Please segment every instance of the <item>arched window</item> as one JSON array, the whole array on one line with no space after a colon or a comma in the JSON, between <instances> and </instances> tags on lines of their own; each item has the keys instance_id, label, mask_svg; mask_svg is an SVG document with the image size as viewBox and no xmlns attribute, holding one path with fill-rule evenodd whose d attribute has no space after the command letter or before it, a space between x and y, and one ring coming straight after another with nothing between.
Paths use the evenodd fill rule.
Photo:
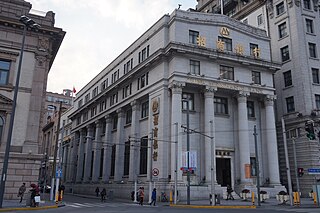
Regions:
<instances>
[{"instance_id":1,"label":"arched window","mask_svg":"<svg viewBox=\"0 0 320 213\"><path fill-rule=\"evenodd\" d=\"M4 124L4 120L0 115L0 143L1 141L2 135Z\"/></svg>"}]
</instances>

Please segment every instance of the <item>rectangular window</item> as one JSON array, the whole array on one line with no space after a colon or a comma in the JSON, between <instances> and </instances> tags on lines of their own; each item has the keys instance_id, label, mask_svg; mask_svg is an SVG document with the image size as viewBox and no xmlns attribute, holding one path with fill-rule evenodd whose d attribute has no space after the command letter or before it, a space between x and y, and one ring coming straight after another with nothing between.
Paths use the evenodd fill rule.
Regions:
<instances>
[{"instance_id":1,"label":"rectangular window","mask_svg":"<svg viewBox=\"0 0 320 213\"><path fill-rule=\"evenodd\" d=\"M118 116L116 113L112 118L113 130L117 129L118 120Z\"/></svg>"},{"instance_id":2,"label":"rectangular window","mask_svg":"<svg viewBox=\"0 0 320 213\"><path fill-rule=\"evenodd\" d=\"M310 0L303 0L303 5L305 9L307 9L311 10L311 4Z\"/></svg>"},{"instance_id":3,"label":"rectangular window","mask_svg":"<svg viewBox=\"0 0 320 213\"><path fill-rule=\"evenodd\" d=\"M295 112L294 97L292 96L287 98L286 99L287 109L287 113L294 112Z\"/></svg>"},{"instance_id":4,"label":"rectangular window","mask_svg":"<svg viewBox=\"0 0 320 213\"><path fill-rule=\"evenodd\" d=\"M126 61L128 62L124 64L124 74L128 73L133 67L133 59L132 58L128 61Z\"/></svg>"},{"instance_id":5,"label":"rectangular window","mask_svg":"<svg viewBox=\"0 0 320 213\"><path fill-rule=\"evenodd\" d=\"M285 12L284 2L282 2L276 5L276 11L277 15L279 15Z\"/></svg>"},{"instance_id":6,"label":"rectangular window","mask_svg":"<svg viewBox=\"0 0 320 213\"><path fill-rule=\"evenodd\" d=\"M188 108L189 105L189 110L194 110L194 94L190 93L182 93L182 108L183 110L187 110Z\"/></svg>"},{"instance_id":7,"label":"rectangular window","mask_svg":"<svg viewBox=\"0 0 320 213\"><path fill-rule=\"evenodd\" d=\"M114 93L116 94L111 95L110 100L110 106L111 106L117 103L118 101L118 93Z\"/></svg>"},{"instance_id":8,"label":"rectangular window","mask_svg":"<svg viewBox=\"0 0 320 213\"><path fill-rule=\"evenodd\" d=\"M78 108L80 108L83 104L83 100L81 98L78 102Z\"/></svg>"},{"instance_id":9,"label":"rectangular window","mask_svg":"<svg viewBox=\"0 0 320 213\"><path fill-rule=\"evenodd\" d=\"M263 18L262 14L261 14L257 16L257 21L258 25L264 24L263 23Z\"/></svg>"},{"instance_id":10,"label":"rectangular window","mask_svg":"<svg viewBox=\"0 0 320 213\"><path fill-rule=\"evenodd\" d=\"M127 176L129 175L129 171L130 157L130 141L126 141L128 142L125 142L124 159L124 171L123 175Z\"/></svg>"},{"instance_id":11,"label":"rectangular window","mask_svg":"<svg viewBox=\"0 0 320 213\"><path fill-rule=\"evenodd\" d=\"M115 166L116 152L116 145L114 145L116 144L112 145L111 161L111 167L110 176L112 176L113 178L115 171Z\"/></svg>"},{"instance_id":12,"label":"rectangular window","mask_svg":"<svg viewBox=\"0 0 320 213\"><path fill-rule=\"evenodd\" d=\"M286 46L280 49L281 53L282 62L288 61L290 58L289 52L289 48L290 47Z\"/></svg>"},{"instance_id":13,"label":"rectangular window","mask_svg":"<svg viewBox=\"0 0 320 213\"><path fill-rule=\"evenodd\" d=\"M256 170L256 158L254 157L250 157L250 161L251 173L250 175L252 176L256 176L257 175Z\"/></svg>"},{"instance_id":14,"label":"rectangular window","mask_svg":"<svg viewBox=\"0 0 320 213\"><path fill-rule=\"evenodd\" d=\"M101 85L101 91L104 91L108 86L108 78L102 82Z\"/></svg>"},{"instance_id":15,"label":"rectangular window","mask_svg":"<svg viewBox=\"0 0 320 213\"><path fill-rule=\"evenodd\" d=\"M284 83L285 87L291 86L292 84L292 78L291 71L287 71L283 73L284 79Z\"/></svg>"},{"instance_id":16,"label":"rectangular window","mask_svg":"<svg viewBox=\"0 0 320 213\"><path fill-rule=\"evenodd\" d=\"M308 43L309 47L309 51L310 57L315 58L317 58L316 44L312 43Z\"/></svg>"},{"instance_id":17,"label":"rectangular window","mask_svg":"<svg viewBox=\"0 0 320 213\"><path fill-rule=\"evenodd\" d=\"M258 44L250 43L250 54L251 56L255 56L256 55L255 52L255 50L256 52L258 48L259 50Z\"/></svg>"},{"instance_id":18,"label":"rectangular window","mask_svg":"<svg viewBox=\"0 0 320 213\"><path fill-rule=\"evenodd\" d=\"M131 95L132 89L132 83L130 83L130 84L124 87L123 90L123 99Z\"/></svg>"},{"instance_id":19,"label":"rectangular window","mask_svg":"<svg viewBox=\"0 0 320 213\"><path fill-rule=\"evenodd\" d=\"M228 100L227 98L219 97L214 97L214 109L216 114L228 114Z\"/></svg>"},{"instance_id":20,"label":"rectangular window","mask_svg":"<svg viewBox=\"0 0 320 213\"><path fill-rule=\"evenodd\" d=\"M139 56L138 61L140 63L144 61L145 59L149 57L149 45L143 49L141 49L143 50L139 52Z\"/></svg>"},{"instance_id":21,"label":"rectangular window","mask_svg":"<svg viewBox=\"0 0 320 213\"><path fill-rule=\"evenodd\" d=\"M101 149L100 162L99 175L100 179L103 175L103 169L104 155L104 148Z\"/></svg>"},{"instance_id":22,"label":"rectangular window","mask_svg":"<svg viewBox=\"0 0 320 213\"><path fill-rule=\"evenodd\" d=\"M220 78L224 79L233 80L234 80L234 68L232 67L221 65L220 66Z\"/></svg>"},{"instance_id":23,"label":"rectangular window","mask_svg":"<svg viewBox=\"0 0 320 213\"><path fill-rule=\"evenodd\" d=\"M252 82L255 84L261 84L261 73L256 71L252 71Z\"/></svg>"},{"instance_id":24,"label":"rectangular window","mask_svg":"<svg viewBox=\"0 0 320 213\"><path fill-rule=\"evenodd\" d=\"M132 120L132 109L130 109L126 111L126 124L131 124Z\"/></svg>"},{"instance_id":25,"label":"rectangular window","mask_svg":"<svg viewBox=\"0 0 320 213\"><path fill-rule=\"evenodd\" d=\"M8 83L9 76L10 66L10 62L8 61L0 60L0 85L7 85Z\"/></svg>"},{"instance_id":26,"label":"rectangular window","mask_svg":"<svg viewBox=\"0 0 320 213\"><path fill-rule=\"evenodd\" d=\"M111 78L111 82L112 84L116 82L119 78L119 69L113 73Z\"/></svg>"},{"instance_id":27,"label":"rectangular window","mask_svg":"<svg viewBox=\"0 0 320 213\"><path fill-rule=\"evenodd\" d=\"M140 150L140 172L139 170L140 175L147 174L147 170L148 154L148 137L143 137L142 139L141 137Z\"/></svg>"},{"instance_id":28,"label":"rectangular window","mask_svg":"<svg viewBox=\"0 0 320 213\"><path fill-rule=\"evenodd\" d=\"M279 37L280 39L286 36L287 36L287 31L286 22L283 23L279 25L278 26Z\"/></svg>"},{"instance_id":29,"label":"rectangular window","mask_svg":"<svg viewBox=\"0 0 320 213\"><path fill-rule=\"evenodd\" d=\"M197 39L199 35L199 33L200 32L196 31L189 30L189 43L193 44L197 44Z\"/></svg>"},{"instance_id":30,"label":"rectangular window","mask_svg":"<svg viewBox=\"0 0 320 213\"><path fill-rule=\"evenodd\" d=\"M88 111L86 111L85 113L84 111L83 117L83 121L87 121L88 119Z\"/></svg>"},{"instance_id":31,"label":"rectangular window","mask_svg":"<svg viewBox=\"0 0 320 213\"><path fill-rule=\"evenodd\" d=\"M148 85L148 71L145 75L144 73L139 79L138 77L138 90L142 88L143 88Z\"/></svg>"},{"instance_id":32,"label":"rectangular window","mask_svg":"<svg viewBox=\"0 0 320 213\"><path fill-rule=\"evenodd\" d=\"M192 60L190 60L190 73L193 74L200 75L200 61Z\"/></svg>"},{"instance_id":33,"label":"rectangular window","mask_svg":"<svg viewBox=\"0 0 320 213\"><path fill-rule=\"evenodd\" d=\"M98 94L98 86L94 88L92 92L92 97L96 97Z\"/></svg>"},{"instance_id":34,"label":"rectangular window","mask_svg":"<svg viewBox=\"0 0 320 213\"><path fill-rule=\"evenodd\" d=\"M232 48L232 39L220 36L219 35L218 40L225 42L224 43L225 50L230 51L234 50Z\"/></svg>"},{"instance_id":35,"label":"rectangular window","mask_svg":"<svg viewBox=\"0 0 320 213\"><path fill-rule=\"evenodd\" d=\"M88 93L85 97L85 103L89 102L90 98L90 93Z\"/></svg>"},{"instance_id":36,"label":"rectangular window","mask_svg":"<svg viewBox=\"0 0 320 213\"><path fill-rule=\"evenodd\" d=\"M312 69L313 83L319 84L320 83L319 76L319 69L313 68Z\"/></svg>"},{"instance_id":37,"label":"rectangular window","mask_svg":"<svg viewBox=\"0 0 320 213\"><path fill-rule=\"evenodd\" d=\"M307 33L309 33L313 34L314 32L313 20L309 19L306 19L306 27Z\"/></svg>"},{"instance_id":38,"label":"rectangular window","mask_svg":"<svg viewBox=\"0 0 320 213\"><path fill-rule=\"evenodd\" d=\"M316 93L315 97L316 107L318 109L320 109L320 95L318 95Z\"/></svg>"},{"instance_id":39,"label":"rectangular window","mask_svg":"<svg viewBox=\"0 0 320 213\"><path fill-rule=\"evenodd\" d=\"M255 113L254 102L252 101L247 101L247 109L248 117L250 118L254 118L255 117Z\"/></svg>"},{"instance_id":40,"label":"rectangular window","mask_svg":"<svg viewBox=\"0 0 320 213\"><path fill-rule=\"evenodd\" d=\"M95 106L91 108L91 117L94 117L97 113L97 106Z\"/></svg>"},{"instance_id":41,"label":"rectangular window","mask_svg":"<svg viewBox=\"0 0 320 213\"><path fill-rule=\"evenodd\" d=\"M142 106L141 109L141 118L145 118L149 116L149 102L147 101L145 102L143 102L141 106Z\"/></svg>"}]
</instances>

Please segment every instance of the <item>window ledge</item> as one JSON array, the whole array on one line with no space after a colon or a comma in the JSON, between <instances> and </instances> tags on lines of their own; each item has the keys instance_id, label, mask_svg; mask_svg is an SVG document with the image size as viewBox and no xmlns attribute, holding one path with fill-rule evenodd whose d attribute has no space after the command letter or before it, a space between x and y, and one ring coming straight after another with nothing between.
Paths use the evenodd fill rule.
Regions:
<instances>
[{"instance_id":1,"label":"window ledge","mask_svg":"<svg viewBox=\"0 0 320 213\"><path fill-rule=\"evenodd\" d=\"M291 62L291 59L289 59L285 61L282 61L282 64L287 64L285 63Z\"/></svg>"},{"instance_id":2,"label":"window ledge","mask_svg":"<svg viewBox=\"0 0 320 213\"><path fill-rule=\"evenodd\" d=\"M309 59L319 61L319 58L311 57L309 55Z\"/></svg>"},{"instance_id":3,"label":"window ledge","mask_svg":"<svg viewBox=\"0 0 320 213\"><path fill-rule=\"evenodd\" d=\"M230 115L229 114L215 113L215 116L220 117L230 118Z\"/></svg>"},{"instance_id":4,"label":"window ledge","mask_svg":"<svg viewBox=\"0 0 320 213\"><path fill-rule=\"evenodd\" d=\"M284 87L283 90L285 90L295 87L292 85L286 87Z\"/></svg>"},{"instance_id":5,"label":"window ledge","mask_svg":"<svg viewBox=\"0 0 320 213\"><path fill-rule=\"evenodd\" d=\"M140 120L140 122L148 119L149 117L150 116L146 116L148 117L140 118L139 122Z\"/></svg>"}]
</instances>

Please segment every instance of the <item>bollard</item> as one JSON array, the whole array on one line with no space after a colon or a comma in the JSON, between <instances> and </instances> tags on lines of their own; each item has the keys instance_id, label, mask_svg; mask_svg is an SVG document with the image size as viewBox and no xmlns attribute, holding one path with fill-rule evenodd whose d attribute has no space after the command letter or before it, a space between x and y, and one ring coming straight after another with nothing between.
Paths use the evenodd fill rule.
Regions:
<instances>
[{"instance_id":1,"label":"bollard","mask_svg":"<svg viewBox=\"0 0 320 213\"><path fill-rule=\"evenodd\" d=\"M170 204L174 203L173 202L173 194L171 190L169 196L170 196L169 201L170 199Z\"/></svg>"},{"instance_id":2,"label":"bollard","mask_svg":"<svg viewBox=\"0 0 320 213\"><path fill-rule=\"evenodd\" d=\"M209 198L210 204L211 206L213 201L212 195L213 194L209 194Z\"/></svg>"},{"instance_id":3,"label":"bollard","mask_svg":"<svg viewBox=\"0 0 320 213\"><path fill-rule=\"evenodd\" d=\"M252 190L252 196L251 194L252 198L252 205L256 205L255 204L254 192Z\"/></svg>"},{"instance_id":4,"label":"bollard","mask_svg":"<svg viewBox=\"0 0 320 213\"><path fill-rule=\"evenodd\" d=\"M316 192L313 192L313 194L314 204L317 205L317 197Z\"/></svg>"}]
</instances>

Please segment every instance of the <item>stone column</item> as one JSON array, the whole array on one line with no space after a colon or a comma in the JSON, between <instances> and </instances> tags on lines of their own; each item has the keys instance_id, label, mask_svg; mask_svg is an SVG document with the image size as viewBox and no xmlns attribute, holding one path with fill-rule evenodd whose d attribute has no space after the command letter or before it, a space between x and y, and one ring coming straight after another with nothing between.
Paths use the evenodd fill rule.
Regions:
<instances>
[{"instance_id":1,"label":"stone column","mask_svg":"<svg viewBox=\"0 0 320 213\"><path fill-rule=\"evenodd\" d=\"M278 156L277 143L276 132L275 119L274 108L274 104L275 96L267 96L265 100L266 114L266 136L267 148L268 164L270 184L273 185L280 185L279 165Z\"/></svg>"},{"instance_id":2,"label":"stone column","mask_svg":"<svg viewBox=\"0 0 320 213\"><path fill-rule=\"evenodd\" d=\"M111 169L111 162L112 144L111 138L112 124L112 120L110 115L106 115L105 118L106 122L105 141L103 144L104 151L103 168L103 172L102 181L106 184L109 180Z\"/></svg>"},{"instance_id":3,"label":"stone column","mask_svg":"<svg viewBox=\"0 0 320 213\"><path fill-rule=\"evenodd\" d=\"M250 93L241 91L238 96L238 126L239 144L240 166L241 184L250 183L251 181L250 177L246 177L246 166L250 166L250 152L249 133L248 124L247 103L247 98L249 94Z\"/></svg>"},{"instance_id":4,"label":"stone column","mask_svg":"<svg viewBox=\"0 0 320 213\"><path fill-rule=\"evenodd\" d=\"M85 136L85 132L82 128L80 131L78 143L78 154L77 171L76 182L81 182L83 179L83 172L84 154L84 146Z\"/></svg>"},{"instance_id":5,"label":"stone column","mask_svg":"<svg viewBox=\"0 0 320 213\"><path fill-rule=\"evenodd\" d=\"M93 167L92 182L98 182L98 181L100 174L100 163L102 143L101 138L101 132L102 124L99 120L95 122L96 127L95 136L95 141L94 158Z\"/></svg>"},{"instance_id":6,"label":"stone column","mask_svg":"<svg viewBox=\"0 0 320 213\"><path fill-rule=\"evenodd\" d=\"M62 174L61 181L64 182L67 180L67 176L68 172L67 167L69 161L70 155L70 140L68 144L68 145L65 146L61 149L63 149L62 166Z\"/></svg>"},{"instance_id":7,"label":"stone column","mask_svg":"<svg viewBox=\"0 0 320 213\"><path fill-rule=\"evenodd\" d=\"M129 175L129 181L133 181L137 180L138 170L139 172L138 156L139 151L138 147L140 146L138 141L140 141L140 125L139 121L140 111L140 103L136 100L135 100L131 102L132 114L131 130L130 135L132 137L130 140L130 156Z\"/></svg>"},{"instance_id":8,"label":"stone column","mask_svg":"<svg viewBox=\"0 0 320 213\"><path fill-rule=\"evenodd\" d=\"M89 182L90 180L91 174L92 152L92 145L94 137L93 136L93 127L92 125L88 125L87 128L86 145L86 151L85 164L84 173L83 182Z\"/></svg>"},{"instance_id":9,"label":"stone column","mask_svg":"<svg viewBox=\"0 0 320 213\"><path fill-rule=\"evenodd\" d=\"M122 109L118 109L117 112L118 116L117 131L116 151L115 168L114 181L121 181L122 179L123 174L124 170L124 152L125 148L124 135L124 119L125 115Z\"/></svg>"},{"instance_id":10,"label":"stone column","mask_svg":"<svg viewBox=\"0 0 320 213\"><path fill-rule=\"evenodd\" d=\"M75 181L74 176L75 178L76 164L77 164L76 160L78 147L77 142L76 142L74 137L72 137L72 140L70 145L71 149L70 157L69 160L69 164L67 165L68 169L68 180L69 182L73 182ZM79 140L79 134L77 137L77 140Z\"/></svg>"},{"instance_id":11,"label":"stone column","mask_svg":"<svg viewBox=\"0 0 320 213\"><path fill-rule=\"evenodd\" d=\"M175 171L176 155L178 155L177 158L178 161L177 166L178 164L177 177L178 181L182 181L182 173L180 169L182 165L182 143L180 131L181 131L182 115L182 92L183 84L178 82L173 82L170 86L170 87L172 94L171 119L172 117L171 128L171 140L174 141L176 140L176 136L175 123L179 124L178 125L178 129L180 130L178 134L178 138L177 151L176 150L176 144L174 143L171 144L171 174L172 178L175 177Z\"/></svg>"},{"instance_id":12,"label":"stone column","mask_svg":"<svg viewBox=\"0 0 320 213\"><path fill-rule=\"evenodd\" d=\"M214 125L214 93L216 90L216 88L211 88L209 87L205 89L204 96L205 101L204 106L204 128L205 134L211 136L211 121L212 121ZM205 137L205 169L206 181L211 184L211 157L212 159L211 152L212 154L211 149L213 149L212 145L212 141L209 137Z\"/></svg>"}]
</instances>

